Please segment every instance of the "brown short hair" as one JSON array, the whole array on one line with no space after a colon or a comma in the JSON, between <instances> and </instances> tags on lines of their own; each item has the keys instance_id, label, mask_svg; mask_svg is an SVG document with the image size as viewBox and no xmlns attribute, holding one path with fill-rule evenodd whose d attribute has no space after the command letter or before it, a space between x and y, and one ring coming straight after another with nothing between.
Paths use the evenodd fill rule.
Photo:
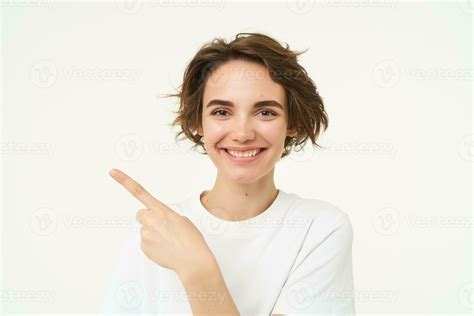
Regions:
<instances>
[{"instance_id":1,"label":"brown short hair","mask_svg":"<svg viewBox=\"0 0 474 316\"><path fill-rule=\"evenodd\" d=\"M228 43L223 38L215 38L201 47L187 66L183 76L183 81L177 93L173 94L166 94L166 97L178 97L180 102L179 110L173 113L178 114L170 126L180 125L181 129L176 136L176 140L189 139L194 143L193 148L199 146L205 151L204 144L201 140L202 136L196 133L202 125L202 103L204 89L208 76L219 66L231 60L243 60L257 63L266 67L272 80L282 85L285 89L288 107L288 129L296 130L297 134L293 137L286 136L282 158L289 154L293 145L303 147L308 138L317 147L323 148L315 142L321 132L321 128L328 129L328 117L322 100L313 81L308 75L306 71L297 61L297 57L307 51L290 51L288 44L284 47L274 39L261 33L238 33L232 41ZM178 139L184 133L184 138Z\"/></svg>"}]
</instances>

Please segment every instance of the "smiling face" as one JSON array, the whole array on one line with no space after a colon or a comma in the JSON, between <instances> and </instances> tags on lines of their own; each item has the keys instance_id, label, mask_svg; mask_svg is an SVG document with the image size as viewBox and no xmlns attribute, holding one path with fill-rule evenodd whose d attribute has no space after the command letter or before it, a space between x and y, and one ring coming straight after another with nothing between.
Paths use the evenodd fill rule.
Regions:
<instances>
[{"instance_id":1,"label":"smiling face","mask_svg":"<svg viewBox=\"0 0 474 316\"><path fill-rule=\"evenodd\" d=\"M240 183L253 183L266 175L272 170L284 151L284 144L286 136L295 136L296 132L287 130L288 112L284 87L272 80L265 66L252 62L237 60L232 60L218 67L207 79L203 95L202 129L198 129L198 134L204 136L204 144L206 151L221 175ZM264 150L259 151L255 157L246 158L234 152L233 156L224 149L230 147L236 149L255 148Z\"/></svg>"}]
</instances>

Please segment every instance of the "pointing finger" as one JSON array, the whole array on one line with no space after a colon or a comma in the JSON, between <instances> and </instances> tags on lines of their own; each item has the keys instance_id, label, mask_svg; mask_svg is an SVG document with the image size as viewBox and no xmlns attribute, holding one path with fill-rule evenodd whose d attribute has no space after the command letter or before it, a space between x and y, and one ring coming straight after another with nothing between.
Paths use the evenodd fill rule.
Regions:
<instances>
[{"instance_id":1,"label":"pointing finger","mask_svg":"<svg viewBox=\"0 0 474 316\"><path fill-rule=\"evenodd\" d=\"M117 169L112 169L109 173L113 179L122 185L126 189L146 207L151 209L154 208L167 208L165 205L155 198L140 184L127 175L123 172Z\"/></svg>"}]
</instances>

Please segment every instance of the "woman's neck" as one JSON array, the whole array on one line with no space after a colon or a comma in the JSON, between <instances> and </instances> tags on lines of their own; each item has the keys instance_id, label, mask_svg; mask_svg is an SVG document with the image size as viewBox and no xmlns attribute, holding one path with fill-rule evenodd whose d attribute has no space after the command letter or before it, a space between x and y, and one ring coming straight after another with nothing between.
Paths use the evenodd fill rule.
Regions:
<instances>
[{"instance_id":1,"label":"woman's neck","mask_svg":"<svg viewBox=\"0 0 474 316\"><path fill-rule=\"evenodd\" d=\"M271 205L278 195L278 191L275 186L273 180L273 176L270 181L262 179L258 182L250 184L225 184L217 180L212 190L203 192L200 197L202 205L213 215L224 220L231 221L240 221L252 218L257 216L263 212Z\"/></svg>"}]
</instances>

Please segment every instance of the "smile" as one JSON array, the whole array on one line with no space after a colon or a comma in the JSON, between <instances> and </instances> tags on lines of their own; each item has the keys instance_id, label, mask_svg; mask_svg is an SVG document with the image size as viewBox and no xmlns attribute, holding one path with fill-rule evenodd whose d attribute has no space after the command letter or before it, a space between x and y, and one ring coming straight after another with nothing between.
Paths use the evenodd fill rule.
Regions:
<instances>
[{"instance_id":1,"label":"smile","mask_svg":"<svg viewBox=\"0 0 474 316\"><path fill-rule=\"evenodd\" d=\"M221 152L228 158L235 162L251 162L256 160L259 159L266 150L266 148L259 148L261 149L250 150L245 152L231 151L230 151L226 149L221 149Z\"/></svg>"}]
</instances>

